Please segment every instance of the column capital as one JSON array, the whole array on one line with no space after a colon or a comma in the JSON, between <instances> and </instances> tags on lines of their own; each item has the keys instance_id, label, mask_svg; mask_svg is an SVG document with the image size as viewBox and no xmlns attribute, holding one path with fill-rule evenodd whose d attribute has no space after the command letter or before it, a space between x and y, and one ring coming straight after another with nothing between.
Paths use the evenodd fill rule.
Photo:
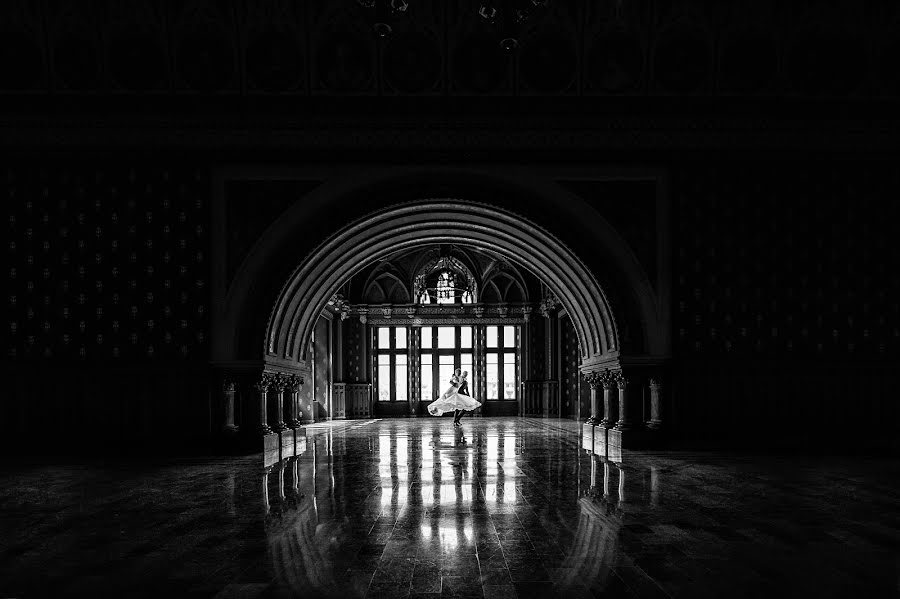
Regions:
<instances>
[{"instance_id":1,"label":"column capital","mask_svg":"<svg viewBox=\"0 0 900 599\"><path fill-rule=\"evenodd\" d=\"M604 383L604 373L597 371L582 373L582 376L592 389L596 389Z\"/></svg>"},{"instance_id":2,"label":"column capital","mask_svg":"<svg viewBox=\"0 0 900 599\"><path fill-rule=\"evenodd\" d=\"M660 378L658 377L651 377L649 380L649 386L652 388L659 388L663 386L663 384Z\"/></svg>"},{"instance_id":3,"label":"column capital","mask_svg":"<svg viewBox=\"0 0 900 599\"><path fill-rule=\"evenodd\" d=\"M229 379L225 379L222 384L222 388L223 392L228 393L234 393L236 388L234 381Z\"/></svg>"},{"instance_id":4,"label":"column capital","mask_svg":"<svg viewBox=\"0 0 900 599\"><path fill-rule=\"evenodd\" d=\"M262 393L267 392L274 384L276 374L269 372L263 372L260 376L253 384L253 388Z\"/></svg>"},{"instance_id":5,"label":"column capital","mask_svg":"<svg viewBox=\"0 0 900 599\"><path fill-rule=\"evenodd\" d=\"M300 387L305 383L303 375L288 375L286 378L286 388L292 392L299 392Z\"/></svg>"},{"instance_id":6,"label":"column capital","mask_svg":"<svg viewBox=\"0 0 900 599\"><path fill-rule=\"evenodd\" d=\"M609 390L616 387L616 382L611 372L607 370L602 373L602 377L600 381L601 384L605 390Z\"/></svg>"},{"instance_id":7,"label":"column capital","mask_svg":"<svg viewBox=\"0 0 900 599\"><path fill-rule=\"evenodd\" d=\"M275 389L278 392L283 392L288 385L288 381L289 375L278 373L274 375L271 387Z\"/></svg>"},{"instance_id":8,"label":"column capital","mask_svg":"<svg viewBox=\"0 0 900 599\"><path fill-rule=\"evenodd\" d=\"M631 382L623 373L621 370L613 372L612 376L616 386L620 389L625 389L627 385Z\"/></svg>"}]
</instances>

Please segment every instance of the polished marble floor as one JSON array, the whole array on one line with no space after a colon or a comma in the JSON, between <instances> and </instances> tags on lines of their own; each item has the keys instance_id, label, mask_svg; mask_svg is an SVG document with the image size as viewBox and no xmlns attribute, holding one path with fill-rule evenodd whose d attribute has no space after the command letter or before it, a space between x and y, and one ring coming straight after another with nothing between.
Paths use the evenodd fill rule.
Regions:
<instances>
[{"instance_id":1,"label":"polished marble floor","mask_svg":"<svg viewBox=\"0 0 900 599\"><path fill-rule=\"evenodd\" d=\"M327 422L308 428L306 452L264 469L261 456L149 460L110 459L100 462L2 465L0 496L0 597L87 596L132 597L525 597L897 597L900 593L900 463L890 459L762 456L742 454L628 451L615 463L582 451L578 423L560 420L467 418L457 431L448 418Z\"/></svg>"}]
</instances>

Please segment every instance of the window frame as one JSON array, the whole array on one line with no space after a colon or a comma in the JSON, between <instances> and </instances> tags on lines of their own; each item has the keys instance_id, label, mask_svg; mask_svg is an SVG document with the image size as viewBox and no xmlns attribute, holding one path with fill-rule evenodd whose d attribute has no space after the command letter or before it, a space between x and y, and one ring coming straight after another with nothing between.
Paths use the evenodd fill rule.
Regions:
<instances>
[{"instance_id":1,"label":"window frame","mask_svg":"<svg viewBox=\"0 0 900 599\"><path fill-rule=\"evenodd\" d=\"M476 325L466 324L452 325L423 323L420 329L419 357L417 361L421 375L422 356L428 354L432 356L432 391L442 394L449 382L440 380L440 356L454 356L453 369L462 368L461 354L468 354L472 356L472 361L469 370L469 379L470 393L474 393L475 374L475 365L477 361L475 337L477 333ZM438 328L454 328L454 348L438 348ZM469 328L471 332L471 346L466 348L461 347L462 328ZM425 328L431 328L431 348L425 348L422 342ZM434 401L438 397L430 398L422 397L422 385L420 380L417 391L420 401Z\"/></svg>"},{"instance_id":2,"label":"window frame","mask_svg":"<svg viewBox=\"0 0 900 599\"><path fill-rule=\"evenodd\" d=\"M486 325L485 330L484 360L485 366L485 401L497 402L506 401L519 401L520 366L521 358L519 347L521 343L521 331L519 325ZM510 353L514 355L514 372L513 397L509 398L504 396L505 370L504 356ZM497 381L498 397L491 398L488 390L487 365L489 355L497 355ZM494 327L498 329L497 347L488 347L487 342L487 332L490 327ZM513 345L506 345L506 336L504 331L505 327L511 327L513 331Z\"/></svg>"},{"instance_id":3,"label":"window frame","mask_svg":"<svg viewBox=\"0 0 900 599\"><path fill-rule=\"evenodd\" d=\"M382 403L397 403L397 355L406 356L406 393L407 399L399 401L409 401L410 361L409 357L410 337L410 327L392 326L374 326L373 330L374 340L374 357L375 401ZM390 400L384 400L380 398L380 356L389 356L389 376ZM397 349L396 342L396 329L404 329L406 337L406 347ZM379 333L383 328L389 331L388 337L389 345L386 349L379 346Z\"/></svg>"}]
</instances>

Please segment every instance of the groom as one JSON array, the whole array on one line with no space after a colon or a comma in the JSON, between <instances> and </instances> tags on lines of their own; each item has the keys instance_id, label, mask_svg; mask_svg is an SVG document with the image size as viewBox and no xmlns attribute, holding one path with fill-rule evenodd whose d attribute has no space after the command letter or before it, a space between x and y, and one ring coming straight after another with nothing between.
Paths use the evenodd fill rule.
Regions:
<instances>
[{"instance_id":1,"label":"groom","mask_svg":"<svg viewBox=\"0 0 900 599\"><path fill-rule=\"evenodd\" d=\"M463 371L461 375L459 387L457 389L457 393L464 395L469 395L467 380L467 371ZM457 408L454 412L454 418L453 425L460 425L460 421L461 417L465 414L465 411Z\"/></svg>"}]
</instances>

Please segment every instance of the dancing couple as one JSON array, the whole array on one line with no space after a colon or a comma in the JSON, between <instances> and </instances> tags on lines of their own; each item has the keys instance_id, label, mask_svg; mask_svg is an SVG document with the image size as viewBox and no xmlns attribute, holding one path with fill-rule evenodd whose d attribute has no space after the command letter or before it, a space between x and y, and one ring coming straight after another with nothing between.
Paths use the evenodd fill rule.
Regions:
<instances>
[{"instance_id":1,"label":"dancing couple","mask_svg":"<svg viewBox=\"0 0 900 599\"><path fill-rule=\"evenodd\" d=\"M463 372L457 368L450 380L450 387L435 401L428 406L429 413L434 416L439 416L450 411L454 411L454 426L461 426L460 420L466 411L472 411L483 404L468 395L467 372Z\"/></svg>"}]
</instances>

